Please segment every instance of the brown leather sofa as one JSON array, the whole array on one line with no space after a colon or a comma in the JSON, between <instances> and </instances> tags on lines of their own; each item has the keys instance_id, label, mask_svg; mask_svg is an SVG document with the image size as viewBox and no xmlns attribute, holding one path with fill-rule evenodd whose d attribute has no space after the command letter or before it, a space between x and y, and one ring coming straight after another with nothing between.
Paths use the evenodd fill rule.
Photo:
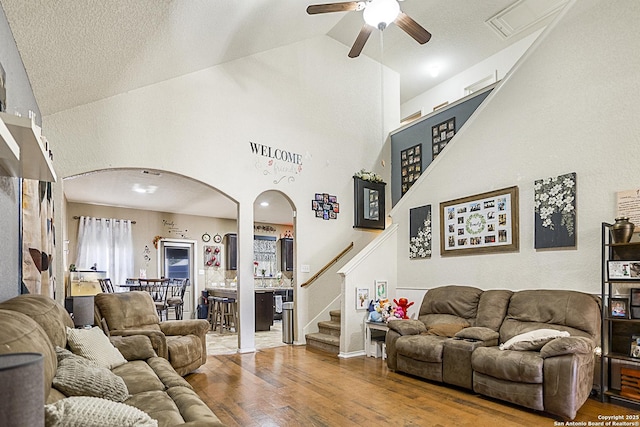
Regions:
<instances>
[{"instance_id":1,"label":"brown leather sofa","mask_svg":"<svg viewBox=\"0 0 640 427\"><path fill-rule=\"evenodd\" d=\"M166 359L156 356L147 337L143 335L126 337L113 337L112 342L121 352L128 362L110 370L116 375L123 379L128 389L129 396L123 403L142 410L158 422L158 426L222 426L221 422L198 396L188 382L178 375ZM0 303L0 354L27 352L35 352L44 354L44 391L46 404L52 404L68 397L53 385L58 367L55 346L65 348L67 344L66 328L74 326L70 316L62 306L50 298L42 295L22 295Z\"/></svg>"},{"instance_id":2,"label":"brown leather sofa","mask_svg":"<svg viewBox=\"0 0 640 427\"><path fill-rule=\"evenodd\" d=\"M102 324L110 336L146 335L151 341L154 349L159 356L168 360L177 373L184 376L206 363L207 354L206 343L206 335L210 326L205 319L168 320L160 322L153 300L148 292L137 291L118 293L103 293L95 296L95 312L96 324Z\"/></svg>"},{"instance_id":3,"label":"brown leather sofa","mask_svg":"<svg viewBox=\"0 0 640 427\"><path fill-rule=\"evenodd\" d=\"M601 319L600 298L585 293L561 290L530 290L513 292L505 290L482 290L466 286L445 286L429 290L424 297L417 320L398 320L389 322L389 331L386 337L387 364L390 369L411 374L423 378L467 388L477 393L555 415L565 419L573 419L590 394L593 386L594 358L593 349L599 345ZM502 350L499 345L523 333L542 329L565 331L571 336L552 339L522 350Z\"/></svg>"}]
</instances>

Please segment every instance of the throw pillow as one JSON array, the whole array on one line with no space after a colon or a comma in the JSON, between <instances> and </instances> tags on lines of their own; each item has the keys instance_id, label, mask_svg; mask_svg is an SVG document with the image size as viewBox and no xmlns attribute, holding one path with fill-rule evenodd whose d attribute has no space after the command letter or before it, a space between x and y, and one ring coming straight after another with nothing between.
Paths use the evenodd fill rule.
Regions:
<instances>
[{"instance_id":1,"label":"throw pillow","mask_svg":"<svg viewBox=\"0 0 640 427\"><path fill-rule=\"evenodd\" d=\"M490 329L486 327L470 327L462 330L455 334L456 338L476 340L479 341L484 341L497 340L499 337L499 333Z\"/></svg>"},{"instance_id":2,"label":"throw pillow","mask_svg":"<svg viewBox=\"0 0 640 427\"><path fill-rule=\"evenodd\" d=\"M72 352L88 359L96 363L100 366L110 369L126 363L126 359L122 355L111 343L108 338L99 327L94 327L90 329L77 329L67 328L67 334L68 344Z\"/></svg>"},{"instance_id":3,"label":"throw pillow","mask_svg":"<svg viewBox=\"0 0 640 427\"><path fill-rule=\"evenodd\" d=\"M470 325L467 323L444 323L442 324L438 324L432 325L427 327L427 332L423 333L429 335L433 335L445 337L452 337L465 328Z\"/></svg>"},{"instance_id":4,"label":"throw pillow","mask_svg":"<svg viewBox=\"0 0 640 427\"><path fill-rule=\"evenodd\" d=\"M70 397L49 405L45 405L45 427L52 427L157 427L159 423L144 412L134 407L124 404L94 397Z\"/></svg>"},{"instance_id":5,"label":"throw pillow","mask_svg":"<svg viewBox=\"0 0 640 427\"><path fill-rule=\"evenodd\" d=\"M556 338L570 336L570 333L566 331L562 331L551 329L539 329L516 335L499 346L500 350L507 350L530 351L539 350L548 342Z\"/></svg>"},{"instance_id":6,"label":"throw pillow","mask_svg":"<svg viewBox=\"0 0 640 427\"><path fill-rule=\"evenodd\" d=\"M123 379L110 371L109 369L98 366L89 361L78 356L72 357L66 357L60 361L55 375L52 381L54 387L68 396L91 396L105 398L114 401L121 402L125 400L130 396L126 385Z\"/></svg>"}]
</instances>

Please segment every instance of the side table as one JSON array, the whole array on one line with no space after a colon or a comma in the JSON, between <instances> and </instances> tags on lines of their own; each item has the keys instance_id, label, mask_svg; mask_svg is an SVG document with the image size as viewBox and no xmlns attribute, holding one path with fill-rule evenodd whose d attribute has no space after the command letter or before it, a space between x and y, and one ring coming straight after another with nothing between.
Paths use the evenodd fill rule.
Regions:
<instances>
[{"instance_id":1,"label":"side table","mask_svg":"<svg viewBox=\"0 0 640 427\"><path fill-rule=\"evenodd\" d=\"M365 327L365 339L364 343L365 355L368 357L372 357L386 359L385 337L388 330L387 324L383 322L373 322L365 321L364 325Z\"/></svg>"}]
</instances>

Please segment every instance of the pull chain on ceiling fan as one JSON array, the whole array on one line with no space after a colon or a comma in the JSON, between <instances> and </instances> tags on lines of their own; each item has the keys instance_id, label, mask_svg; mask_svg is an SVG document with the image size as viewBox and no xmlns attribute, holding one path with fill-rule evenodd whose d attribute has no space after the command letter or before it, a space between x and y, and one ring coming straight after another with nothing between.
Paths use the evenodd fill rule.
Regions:
<instances>
[{"instance_id":1,"label":"pull chain on ceiling fan","mask_svg":"<svg viewBox=\"0 0 640 427\"><path fill-rule=\"evenodd\" d=\"M363 1L357 1L311 5L307 7L307 13L312 15L315 14L351 11L360 11L364 10L363 15L365 23L357 37L349 53L349 57L354 58L360 55L369 37L374 29L384 30L389 24L394 23L420 44L424 44L430 40L431 34L419 24L406 14L401 11L397 0L367 0Z\"/></svg>"}]
</instances>

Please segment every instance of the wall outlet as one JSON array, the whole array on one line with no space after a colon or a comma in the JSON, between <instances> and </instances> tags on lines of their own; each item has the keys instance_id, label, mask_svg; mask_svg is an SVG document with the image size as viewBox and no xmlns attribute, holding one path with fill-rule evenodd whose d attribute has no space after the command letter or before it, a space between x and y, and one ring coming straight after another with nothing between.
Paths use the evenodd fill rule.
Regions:
<instances>
[{"instance_id":1,"label":"wall outlet","mask_svg":"<svg viewBox=\"0 0 640 427\"><path fill-rule=\"evenodd\" d=\"M300 271L303 273L309 273L310 271L310 265L302 264L300 267Z\"/></svg>"}]
</instances>

